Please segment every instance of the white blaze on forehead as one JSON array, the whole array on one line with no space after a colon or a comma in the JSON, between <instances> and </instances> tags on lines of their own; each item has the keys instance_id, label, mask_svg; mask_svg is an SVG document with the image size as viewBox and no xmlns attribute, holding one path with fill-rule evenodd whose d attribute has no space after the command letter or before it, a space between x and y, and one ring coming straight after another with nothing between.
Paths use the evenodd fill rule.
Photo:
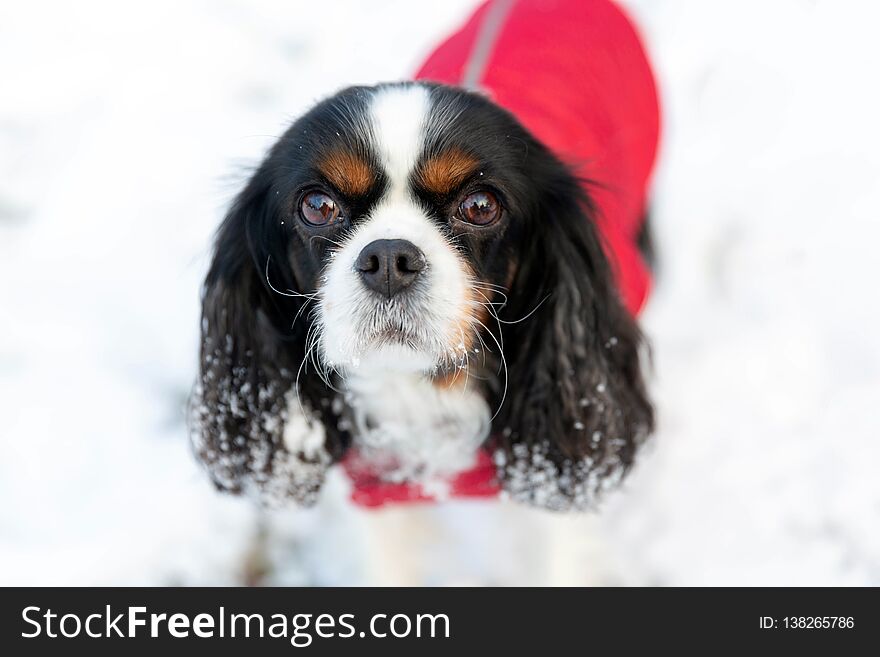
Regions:
<instances>
[{"instance_id":1,"label":"white blaze on forehead","mask_svg":"<svg viewBox=\"0 0 880 657\"><path fill-rule=\"evenodd\" d=\"M423 148L424 138L424 130L430 106L429 90L419 85L381 89L375 93L370 108L370 117L376 142L376 147L384 168L390 179L391 195L398 195L405 191L409 175L415 167Z\"/></svg>"}]
</instances>

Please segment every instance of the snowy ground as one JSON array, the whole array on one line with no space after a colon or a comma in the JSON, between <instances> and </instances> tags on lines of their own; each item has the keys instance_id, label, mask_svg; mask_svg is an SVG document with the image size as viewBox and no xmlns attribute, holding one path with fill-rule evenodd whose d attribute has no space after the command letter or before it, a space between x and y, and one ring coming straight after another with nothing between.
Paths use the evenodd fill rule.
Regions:
<instances>
[{"instance_id":1,"label":"snowy ground","mask_svg":"<svg viewBox=\"0 0 880 657\"><path fill-rule=\"evenodd\" d=\"M196 366L198 293L211 233L247 171L291 117L339 86L406 77L438 37L461 20L474 1L273 2L27 3L0 2L0 464L0 584L357 583L364 578L362 515L348 507L338 486L317 511L260 516L245 502L216 495L188 454L182 409ZM632 584L880 584L880 306L875 289L880 221L880 91L876 83L880 44L874 35L880 11L867 3L825 1L729 2L628 2L644 28L663 87L667 125L654 214L663 272L643 323L654 344L660 427L655 445L629 483L588 526L604 557L591 565L593 582ZM512 550L501 529L456 551L448 571L469 578L503 551L506 570L494 581L524 583L540 555ZM437 511L445 523L467 535L483 509L461 503Z\"/></svg>"}]
</instances>

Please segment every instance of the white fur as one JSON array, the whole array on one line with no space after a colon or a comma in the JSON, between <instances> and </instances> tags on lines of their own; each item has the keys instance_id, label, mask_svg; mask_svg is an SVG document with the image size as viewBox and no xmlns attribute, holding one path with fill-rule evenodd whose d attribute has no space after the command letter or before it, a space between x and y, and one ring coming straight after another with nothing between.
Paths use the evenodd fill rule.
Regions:
<instances>
[{"instance_id":1,"label":"white fur","mask_svg":"<svg viewBox=\"0 0 880 657\"><path fill-rule=\"evenodd\" d=\"M317 310L319 351L326 365L341 371L357 370L365 359L385 361L398 370L429 372L446 362L465 362L465 345L471 341L462 332L471 311L467 270L457 252L414 200L409 189L409 179L422 150L430 103L428 91L420 86L381 88L372 99L369 116L372 137L390 183L383 197L333 255L321 281ZM403 303L397 298L387 301L378 298L364 287L355 268L356 259L365 246L377 239L402 239L410 241L424 252L427 263L418 283L422 291ZM393 319L408 328L412 338L409 345L382 346L374 335Z\"/></svg>"},{"instance_id":2,"label":"white fur","mask_svg":"<svg viewBox=\"0 0 880 657\"><path fill-rule=\"evenodd\" d=\"M382 164L391 180L390 196L404 196L407 178L415 166L424 144L424 132L430 108L430 97L427 89L417 85L402 87L393 87L381 89L375 93L370 106L370 120Z\"/></svg>"},{"instance_id":3,"label":"white fur","mask_svg":"<svg viewBox=\"0 0 880 657\"><path fill-rule=\"evenodd\" d=\"M316 418L310 419L305 415L294 391L290 391L286 396L287 408L287 415L282 434L282 439L285 447L291 454L302 455L311 460L316 459L323 450L325 442L325 432L323 424Z\"/></svg>"},{"instance_id":4,"label":"white fur","mask_svg":"<svg viewBox=\"0 0 880 657\"><path fill-rule=\"evenodd\" d=\"M446 497L445 478L473 466L478 448L487 437L490 429L490 412L485 400L471 388L458 387L440 388L419 374L404 375L374 372L366 376L354 375L346 381L361 455L375 463L383 478L390 481L418 481L426 491L439 498Z\"/></svg>"}]
</instances>

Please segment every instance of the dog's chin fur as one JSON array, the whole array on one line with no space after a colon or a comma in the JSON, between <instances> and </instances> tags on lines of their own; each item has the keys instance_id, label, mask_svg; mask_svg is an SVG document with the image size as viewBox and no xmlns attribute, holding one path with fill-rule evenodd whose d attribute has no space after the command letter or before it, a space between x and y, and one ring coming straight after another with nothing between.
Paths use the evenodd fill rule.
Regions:
<instances>
[{"instance_id":1,"label":"dog's chin fur","mask_svg":"<svg viewBox=\"0 0 880 657\"><path fill-rule=\"evenodd\" d=\"M436 355L426 351L418 350L404 344L389 342L385 342L373 348L368 348L360 355L354 356L346 362L341 360L341 373L345 379L354 376L362 376L374 374L419 374L427 376L434 374L440 366Z\"/></svg>"},{"instance_id":2,"label":"dog's chin fur","mask_svg":"<svg viewBox=\"0 0 880 657\"><path fill-rule=\"evenodd\" d=\"M373 463L376 475L395 481L436 481L472 464L479 448L492 451L500 485L516 500L558 510L590 508L602 490L621 479L653 426L653 410L643 387L640 357L642 336L619 300L582 183L509 114L481 96L437 84L403 83L346 89L309 111L277 142L232 207L219 232L204 290L200 376L193 405L193 445L219 488L308 503L315 501L327 468L354 450ZM378 240L407 240L421 252L425 262L415 281L396 295L380 295L366 286L356 263L364 247ZM334 224L308 223L301 211L304 195L317 189L341 208ZM500 210L487 225L470 224L460 211L464 199L475 192L496 196Z\"/></svg>"},{"instance_id":3,"label":"dog's chin fur","mask_svg":"<svg viewBox=\"0 0 880 657\"><path fill-rule=\"evenodd\" d=\"M490 413L484 398L474 390L459 386L440 387L422 373L402 373L387 369L373 370L363 369L346 377L347 401L356 431L359 460L367 462L372 474L395 483L416 482L436 495L443 497L445 479L474 465L478 448L488 436L490 425Z\"/></svg>"}]
</instances>

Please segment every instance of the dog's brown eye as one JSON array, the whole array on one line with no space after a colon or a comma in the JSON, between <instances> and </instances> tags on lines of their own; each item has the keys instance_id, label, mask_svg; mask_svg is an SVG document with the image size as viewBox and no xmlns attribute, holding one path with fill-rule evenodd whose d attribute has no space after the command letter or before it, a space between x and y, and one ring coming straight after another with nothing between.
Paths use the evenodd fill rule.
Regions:
<instances>
[{"instance_id":1,"label":"dog's brown eye","mask_svg":"<svg viewBox=\"0 0 880 657\"><path fill-rule=\"evenodd\" d=\"M308 224L319 226L325 226L335 223L340 220L341 216L340 209L337 203L328 195L320 192L313 192L306 194L302 201L300 211L303 218Z\"/></svg>"},{"instance_id":2,"label":"dog's brown eye","mask_svg":"<svg viewBox=\"0 0 880 657\"><path fill-rule=\"evenodd\" d=\"M487 191L480 191L468 195L461 203L459 207L460 218L465 222L480 226L485 226L494 222L500 214L501 207L495 195Z\"/></svg>"}]
</instances>

